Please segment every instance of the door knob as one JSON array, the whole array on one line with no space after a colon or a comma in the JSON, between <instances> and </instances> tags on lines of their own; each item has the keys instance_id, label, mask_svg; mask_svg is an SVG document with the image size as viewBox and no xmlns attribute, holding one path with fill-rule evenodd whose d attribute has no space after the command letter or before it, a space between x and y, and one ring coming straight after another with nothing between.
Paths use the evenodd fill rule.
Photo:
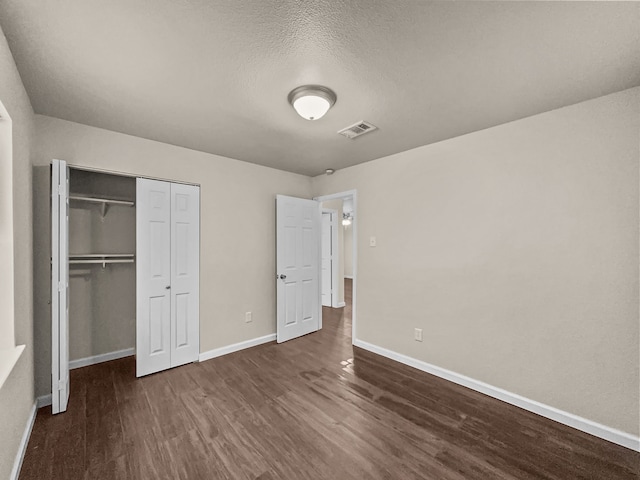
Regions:
<instances>
[{"instance_id":1,"label":"door knob","mask_svg":"<svg viewBox=\"0 0 640 480\"><path fill-rule=\"evenodd\" d=\"M286 275L282 274L281 275L280 273L279 278L283 280L286 279Z\"/></svg>"},{"instance_id":2,"label":"door knob","mask_svg":"<svg viewBox=\"0 0 640 480\"><path fill-rule=\"evenodd\" d=\"M166 286L165 289L169 290L171 287L170 286Z\"/></svg>"}]
</instances>

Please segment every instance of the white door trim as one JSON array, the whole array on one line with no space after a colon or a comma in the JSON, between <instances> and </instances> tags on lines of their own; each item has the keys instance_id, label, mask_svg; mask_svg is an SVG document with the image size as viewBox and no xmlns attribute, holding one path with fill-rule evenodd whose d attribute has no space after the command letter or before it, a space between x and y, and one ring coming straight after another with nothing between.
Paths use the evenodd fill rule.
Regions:
<instances>
[{"instance_id":1,"label":"white door trim","mask_svg":"<svg viewBox=\"0 0 640 480\"><path fill-rule=\"evenodd\" d=\"M353 275L352 289L352 344L356 340L357 308L357 267L358 263L357 252L358 239L357 234L358 215L357 198L357 190L354 189L327 195L323 195L312 198L319 202L337 199L353 198L353 207L354 217L352 223L353 234L352 249Z\"/></svg>"},{"instance_id":2,"label":"white door trim","mask_svg":"<svg viewBox=\"0 0 640 480\"><path fill-rule=\"evenodd\" d=\"M332 277L331 279L332 283L331 306L333 308L339 307L338 294L338 259L340 251L338 243L338 210L326 208L322 208L322 214L327 213L331 215L331 226L332 230L331 235L331 273Z\"/></svg>"},{"instance_id":3,"label":"white door trim","mask_svg":"<svg viewBox=\"0 0 640 480\"><path fill-rule=\"evenodd\" d=\"M80 170L89 172L102 173L135 179L140 178L168 182L176 184L198 186L200 188L201 184L194 182L184 181L167 178L149 176L144 174L140 174L100 168L68 163L68 167L76 170Z\"/></svg>"}]
</instances>

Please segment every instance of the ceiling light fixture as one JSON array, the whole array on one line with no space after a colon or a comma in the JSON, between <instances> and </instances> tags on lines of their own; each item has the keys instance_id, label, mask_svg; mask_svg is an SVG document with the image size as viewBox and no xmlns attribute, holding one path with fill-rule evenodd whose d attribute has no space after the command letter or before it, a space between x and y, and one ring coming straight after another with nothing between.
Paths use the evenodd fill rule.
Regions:
<instances>
[{"instance_id":1,"label":"ceiling light fixture","mask_svg":"<svg viewBox=\"0 0 640 480\"><path fill-rule=\"evenodd\" d=\"M300 116L308 120L317 120L324 116L327 112L335 103L337 99L336 94L330 89L326 87L318 85L304 85L296 88L289 93L288 98L289 102Z\"/></svg>"},{"instance_id":2,"label":"ceiling light fixture","mask_svg":"<svg viewBox=\"0 0 640 480\"><path fill-rule=\"evenodd\" d=\"M346 227L347 226L351 225L351 224L353 220L353 216L351 212L347 212L349 213L343 213L343 216L342 225Z\"/></svg>"}]
</instances>

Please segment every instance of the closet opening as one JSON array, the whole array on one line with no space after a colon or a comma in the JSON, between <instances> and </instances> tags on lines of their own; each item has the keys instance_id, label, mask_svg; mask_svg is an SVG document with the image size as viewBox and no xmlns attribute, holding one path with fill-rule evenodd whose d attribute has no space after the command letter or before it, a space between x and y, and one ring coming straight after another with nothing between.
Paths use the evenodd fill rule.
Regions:
<instances>
[{"instance_id":1,"label":"closet opening","mask_svg":"<svg viewBox=\"0 0 640 480\"><path fill-rule=\"evenodd\" d=\"M68 224L69 240L68 256L69 272L69 368L73 369L135 354L136 332L136 275L135 262L136 240L136 178L69 168L69 220Z\"/></svg>"},{"instance_id":2,"label":"closet opening","mask_svg":"<svg viewBox=\"0 0 640 480\"><path fill-rule=\"evenodd\" d=\"M199 355L200 186L123 175L68 166L65 161L53 159L51 173L52 413L59 413L66 410L73 387L70 383L69 370L135 355L136 378L196 361Z\"/></svg>"}]
</instances>

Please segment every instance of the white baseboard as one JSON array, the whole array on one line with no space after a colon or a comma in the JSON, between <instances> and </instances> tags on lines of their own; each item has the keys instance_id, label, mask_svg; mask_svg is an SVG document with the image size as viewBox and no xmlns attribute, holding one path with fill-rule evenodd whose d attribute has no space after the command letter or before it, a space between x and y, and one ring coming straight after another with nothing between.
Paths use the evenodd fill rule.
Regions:
<instances>
[{"instance_id":1,"label":"white baseboard","mask_svg":"<svg viewBox=\"0 0 640 480\"><path fill-rule=\"evenodd\" d=\"M354 338L353 345L455 383L516 406L584 432L633 450L640 451L640 437L621 431L573 414L482 382L413 358Z\"/></svg>"},{"instance_id":2,"label":"white baseboard","mask_svg":"<svg viewBox=\"0 0 640 480\"><path fill-rule=\"evenodd\" d=\"M349 279L353 279L353 276L348 275L344 275L344 278Z\"/></svg>"},{"instance_id":3,"label":"white baseboard","mask_svg":"<svg viewBox=\"0 0 640 480\"><path fill-rule=\"evenodd\" d=\"M34 402L29 415L18 450L10 476L10 480L18 480L24 458L28 444L35 420L37 411L37 404Z\"/></svg>"},{"instance_id":4,"label":"white baseboard","mask_svg":"<svg viewBox=\"0 0 640 480\"><path fill-rule=\"evenodd\" d=\"M79 359L73 360L69 362L69 368L70 370L104 362L126 357L131 356L135 354L135 348L129 348L121 350Z\"/></svg>"},{"instance_id":5,"label":"white baseboard","mask_svg":"<svg viewBox=\"0 0 640 480\"><path fill-rule=\"evenodd\" d=\"M227 346L200 353L199 357L199 361L204 361L208 360L248 348L266 343L271 342L276 340L276 333L241 342Z\"/></svg>"},{"instance_id":6,"label":"white baseboard","mask_svg":"<svg viewBox=\"0 0 640 480\"><path fill-rule=\"evenodd\" d=\"M343 302L338 302L336 309L337 308L342 308L346 306L346 304L343 300Z\"/></svg>"},{"instance_id":7,"label":"white baseboard","mask_svg":"<svg viewBox=\"0 0 640 480\"><path fill-rule=\"evenodd\" d=\"M36 408L38 409L43 407L50 406L52 403L52 394L48 394L36 398Z\"/></svg>"}]
</instances>

